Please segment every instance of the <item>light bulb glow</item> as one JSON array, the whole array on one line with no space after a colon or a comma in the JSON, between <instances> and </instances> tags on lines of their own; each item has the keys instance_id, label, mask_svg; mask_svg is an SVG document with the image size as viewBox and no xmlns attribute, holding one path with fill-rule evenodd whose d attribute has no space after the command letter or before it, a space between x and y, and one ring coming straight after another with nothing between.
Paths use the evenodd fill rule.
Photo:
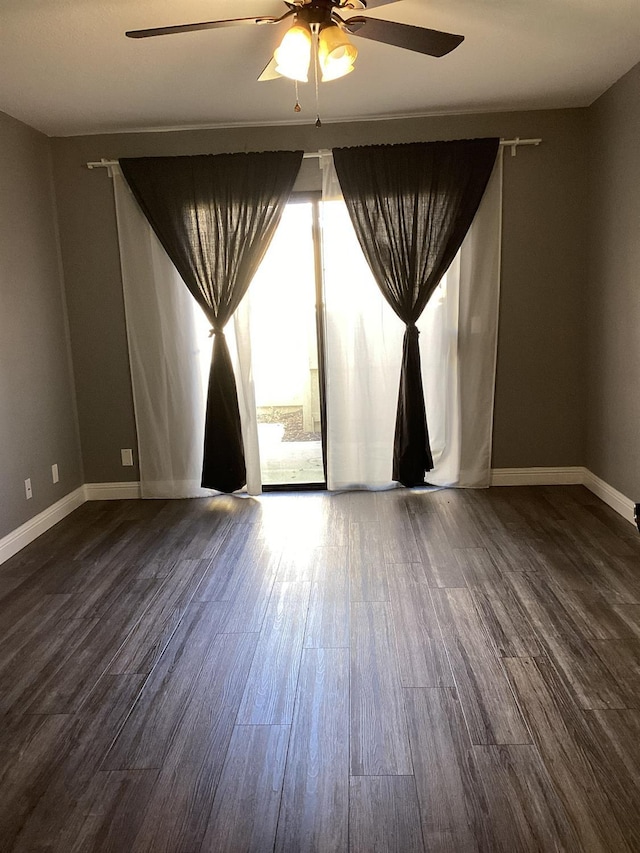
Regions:
<instances>
[{"instance_id":1,"label":"light bulb glow","mask_svg":"<svg viewBox=\"0 0 640 853\"><path fill-rule=\"evenodd\" d=\"M322 81L325 82L342 77L354 70L354 63L358 54L357 49L351 44L343 31L337 25L333 24L322 29L319 35L318 58L322 74Z\"/></svg>"},{"instance_id":2,"label":"light bulb glow","mask_svg":"<svg viewBox=\"0 0 640 853\"><path fill-rule=\"evenodd\" d=\"M309 26L298 22L287 31L280 45L273 54L276 62L276 71L285 77L302 82L308 82L308 73L311 57L311 32Z\"/></svg>"}]
</instances>

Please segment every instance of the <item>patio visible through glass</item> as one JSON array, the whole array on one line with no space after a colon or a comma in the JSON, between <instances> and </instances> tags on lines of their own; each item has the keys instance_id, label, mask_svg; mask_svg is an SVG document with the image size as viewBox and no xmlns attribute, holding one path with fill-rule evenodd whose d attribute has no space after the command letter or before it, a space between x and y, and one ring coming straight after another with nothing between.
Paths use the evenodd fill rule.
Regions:
<instances>
[{"instance_id":1,"label":"patio visible through glass","mask_svg":"<svg viewBox=\"0 0 640 853\"><path fill-rule=\"evenodd\" d=\"M263 485L293 485L325 482L323 470L318 348L316 329L316 288L313 231L313 204L292 202L286 207L278 230L250 288L251 308L251 342L262 478Z\"/></svg>"}]
</instances>

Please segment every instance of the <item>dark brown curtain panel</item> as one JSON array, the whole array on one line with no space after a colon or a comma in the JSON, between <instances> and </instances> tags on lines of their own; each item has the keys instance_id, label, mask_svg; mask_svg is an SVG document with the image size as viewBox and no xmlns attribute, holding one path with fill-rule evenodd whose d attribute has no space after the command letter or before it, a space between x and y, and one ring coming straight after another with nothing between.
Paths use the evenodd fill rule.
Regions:
<instances>
[{"instance_id":1,"label":"dark brown curtain panel","mask_svg":"<svg viewBox=\"0 0 640 853\"><path fill-rule=\"evenodd\" d=\"M358 239L381 292L400 319L406 323L393 453L393 479L407 486L423 485L426 472L433 468L427 425L416 323L428 301L459 249L475 215L494 165L499 143L498 139L469 140L333 149L333 155L337 174Z\"/></svg>"},{"instance_id":2,"label":"dark brown curtain panel","mask_svg":"<svg viewBox=\"0 0 640 853\"><path fill-rule=\"evenodd\" d=\"M215 336L208 389L202 486L230 493L246 484L246 472L236 385L223 328L238 306L262 260L277 227L293 186L302 158L302 151L228 154L179 157L128 158L120 160L121 169L139 204L163 246L192 294L207 316Z\"/></svg>"}]
</instances>

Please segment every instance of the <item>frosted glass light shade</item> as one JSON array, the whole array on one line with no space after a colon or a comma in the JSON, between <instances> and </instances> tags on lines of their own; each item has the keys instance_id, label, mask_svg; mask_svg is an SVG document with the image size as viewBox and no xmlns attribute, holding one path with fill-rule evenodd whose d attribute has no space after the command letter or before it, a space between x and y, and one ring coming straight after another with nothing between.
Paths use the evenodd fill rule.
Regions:
<instances>
[{"instance_id":1,"label":"frosted glass light shade","mask_svg":"<svg viewBox=\"0 0 640 853\"><path fill-rule=\"evenodd\" d=\"M319 38L318 57L322 75L322 81L325 82L342 77L354 70L354 63L358 53L357 49L350 43L345 33L334 23L320 30Z\"/></svg>"},{"instance_id":2,"label":"frosted glass light shade","mask_svg":"<svg viewBox=\"0 0 640 853\"><path fill-rule=\"evenodd\" d=\"M303 23L297 22L286 33L280 45L273 54L276 62L276 71L285 77L302 82L308 82L308 72L311 56L311 32L309 26Z\"/></svg>"}]
</instances>

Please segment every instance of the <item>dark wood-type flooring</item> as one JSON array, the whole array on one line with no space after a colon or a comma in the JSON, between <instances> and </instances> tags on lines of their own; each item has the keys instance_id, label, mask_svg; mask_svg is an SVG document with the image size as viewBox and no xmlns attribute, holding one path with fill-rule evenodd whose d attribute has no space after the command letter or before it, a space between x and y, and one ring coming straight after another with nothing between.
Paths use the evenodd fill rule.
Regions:
<instances>
[{"instance_id":1,"label":"dark wood-type flooring","mask_svg":"<svg viewBox=\"0 0 640 853\"><path fill-rule=\"evenodd\" d=\"M89 502L0 568L0 849L5 853L112 851L116 853L245 853L469 851L612 851L640 851L640 535L581 486L521 489L274 494L257 499L224 496L191 501Z\"/></svg>"}]
</instances>

